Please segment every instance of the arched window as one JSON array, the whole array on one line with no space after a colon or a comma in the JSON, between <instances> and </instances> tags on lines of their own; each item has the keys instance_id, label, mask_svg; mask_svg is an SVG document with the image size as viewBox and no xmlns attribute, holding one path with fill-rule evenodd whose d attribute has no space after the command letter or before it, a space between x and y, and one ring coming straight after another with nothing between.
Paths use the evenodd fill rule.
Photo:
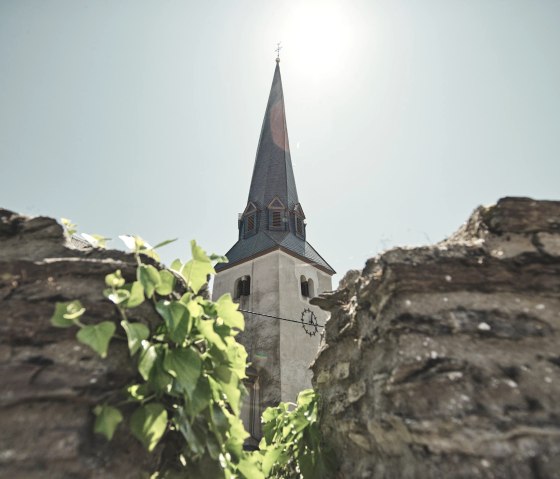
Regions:
<instances>
[{"instance_id":1,"label":"arched window","mask_svg":"<svg viewBox=\"0 0 560 479\"><path fill-rule=\"evenodd\" d=\"M300 283L301 295L306 298L309 297L309 283L305 277L305 276L302 275L300 278Z\"/></svg>"},{"instance_id":2,"label":"arched window","mask_svg":"<svg viewBox=\"0 0 560 479\"><path fill-rule=\"evenodd\" d=\"M234 299L238 299L244 296L250 296L250 276L244 276L236 280L234 290Z\"/></svg>"},{"instance_id":3,"label":"arched window","mask_svg":"<svg viewBox=\"0 0 560 479\"><path fill-rule=\"evenodd\" d=\"M246 377L243 382L249 394L243 402L241 412L241 418L246 429L250 434L249 440L245 442L245 446L258 451L258 446L259 442L262 437L261 423L260 419L261 415L261 403L259 379L258 372L253 366L249 366L246 371Z\"/></svg>"},{"instance_id":4,"label":"arched window","mask_svg":"<svg viewBox=\"0 0 560 479\"><path fill-rule=\"evenodd\" d=\"M313 298L315 296L315 292L314 283L312 279L308 279L308 296L309 298Z\"/></svg>"}]
</instances>

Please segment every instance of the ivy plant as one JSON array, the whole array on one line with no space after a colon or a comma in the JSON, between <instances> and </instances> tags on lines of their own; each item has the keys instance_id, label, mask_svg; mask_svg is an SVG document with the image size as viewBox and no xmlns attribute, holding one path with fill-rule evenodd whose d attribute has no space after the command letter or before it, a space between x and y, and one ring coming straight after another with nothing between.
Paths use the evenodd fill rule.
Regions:
<instances>
[{"instance_id":1,"label":"ivy plant","mask_svg":"<svg viewBox=\"0 0 560 479\"><path fill-rule=\"evenodd\" d=\"M318 419L318 397L314 390L308 389L303 391L298 395L297 404L289 403L281 403L276 407L270 407L265 410L262 417L263 429L263 437L259 446L262 464L262 470L266 477L277 479L293 478L314 479L326 479L330 477L335 469L334 456L325 446L321 438Z\"/></svg>"},{"instance_id":2,"label":"ivy plant","mask_svg":"<svg viewBox=\"0 0 560 479\"><path fill-rule=\"evenodd\" d=\"M136 279L127 282L119 269L105 277L105 297L115 305L118 319L91 324L87 321L87 312L79 300L57 303L51 321L55 327L78 327L77 340L91 348L103 358L107 356L110 344L119 327L126 338L130 356L138 372L137 380L126 388L124 400L97 405L93 411L96 418L94 430L111 440L116 430L124 422L123 406L131 403L135 406L127 425L131 432L149 452L154 451L166 435L180 438L175 462L156 473L154 477L170 475L175 470L188 477L264 479L259 456L243 451L243 442L248 436L239 417L241 404L246 391L243 385L247 360L246 350L234 338L244 327L244 319L229 295L223 295L216 303L204 298L198 293L214 270L213 264L225 258L213 255L209 256L195 242L191 243L192 259L185 263L175 260L169 270L160 270L144 261L145 255L159 260L154 250L168 242L152 247L140 238L132 237L129 241L137 260ZM134 320L133 309L147 301L159 315L160 321L155 324L146 324Z\"/></svg>"}]
</instances>

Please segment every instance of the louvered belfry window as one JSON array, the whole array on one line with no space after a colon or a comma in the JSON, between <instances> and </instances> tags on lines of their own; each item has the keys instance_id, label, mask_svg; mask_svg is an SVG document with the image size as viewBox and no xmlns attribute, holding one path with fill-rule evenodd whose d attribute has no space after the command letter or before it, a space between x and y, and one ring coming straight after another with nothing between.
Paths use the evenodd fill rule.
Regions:
<instances>
[{"instance_id":1,"label":"louvered belfry window","mask_svg":"<svg viewBox=\"0 0 560 479\"><path fill-rule=\"evenodd\" d=\"M255 228L255 216L254 214L247 216L247 231L250 232L254 230Z\"/></svg>"},{"instance_id":2,"label":"louvered belfry window","mask_svg":"<svg viewBox=\"0 0 560 479\"><path fill-rule=\"evenodd\" d=\"M282 212L280 211L272 211L272 227L276 229L280 229L282 226Z\"/></svg>"},{"instance_id":3,"label":"louvered belfry window","mask_svg":"<svg viewBox=\"0 0 560 479\"><path fill-rule=\"evenodd\" d=\"M285 230L286 225L285 222L284 211L285 213L285 207L278 197L275 197L268 205L268 228L271 230Z\"/></svg>"},{"instance_id":4,"label":"louvered belfry window","mask_svg":"<svg viewBox=\"0 0 560 479\"><path fill-rule=\"evenodd\" d=\"M303 235L303 222L302 218L298 217L296 217L296 231L298 235Z\"/></svg>"}]
</instances>

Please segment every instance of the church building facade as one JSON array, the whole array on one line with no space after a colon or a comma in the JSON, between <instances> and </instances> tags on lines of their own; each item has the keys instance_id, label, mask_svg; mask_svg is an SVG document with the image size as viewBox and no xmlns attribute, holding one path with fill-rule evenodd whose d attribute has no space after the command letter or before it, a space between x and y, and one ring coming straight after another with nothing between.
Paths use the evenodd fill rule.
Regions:
<instances>
[{"instance_id":1,"label":"church building facade","mask_svg":"<svg viewBox=\"0 0 560 479\"><path fill-rule=\"evenodd\" d=\"M226 293L230 293L245 316L246 330L237 337L247 350L250 364L247 385L250 393L243 410L245 425L255 440L260 439L260 414L265 407L277 405L281 401L295 401L298 392L311 386L311 373L309 366L318 351L321 328L328 316L325 312L308 303L312 297L332 289L332 276L335 272L332 268L307 241L306 218L298 197L290 154L283 92L278 58L259 140L247 204L238 219L239 238L234 246L226 253L229 263L217 265L213 288L214 300Z\"/></svg>"}]
</instances>

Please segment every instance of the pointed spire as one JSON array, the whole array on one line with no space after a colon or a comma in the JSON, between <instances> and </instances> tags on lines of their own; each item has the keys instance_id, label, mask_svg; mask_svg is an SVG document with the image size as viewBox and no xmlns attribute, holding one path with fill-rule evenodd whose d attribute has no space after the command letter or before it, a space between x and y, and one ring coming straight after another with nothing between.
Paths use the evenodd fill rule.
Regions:
<instances>
[{"instance_id":1,"label":"pointed spire","mask_svg":"<svg viewBox=\"0 0 560 479\"><path fill-rule=\"evenodd\" d=\"M247 205L238 218L239 238L235 245L226 253L229 263L216 265L215 269L219 272L256 257L275 250L281 250L317 267L329 274L334 274L334 270L328 264L306 240L306 222L302 207L299 203L291 160L287 129L283 92L279 64L279 57L277 57L272 84L259 139Z\"/></svg>"},{"instance_id":2,"label":"pointed spire","mask_svg":"<svg viewBox=\"0 0 560 479\"><path fill-rule=\"evenodd\" d=\"M277 62L262 127L254 166L248 201L253 203L260 209L266 208L276 197L290 210L298 203L298 198L292 166L289 145L283 92L279 64Z\"/></svg>"}]
</instances>

